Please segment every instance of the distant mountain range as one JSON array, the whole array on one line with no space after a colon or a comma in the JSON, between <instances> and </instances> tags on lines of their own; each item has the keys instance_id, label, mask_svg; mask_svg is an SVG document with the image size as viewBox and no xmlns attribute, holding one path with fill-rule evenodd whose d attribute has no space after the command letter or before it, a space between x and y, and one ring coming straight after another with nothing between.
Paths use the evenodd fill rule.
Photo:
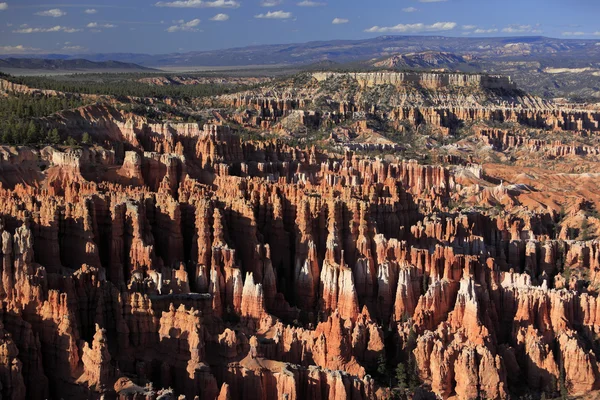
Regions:
<instances>
[{"instance_id":1,"label":"distant mountain range","mask_svg":"<svg viewBox=\"0 0 600 400\"><path fill-rule=\"evenodd\" d=\"M573 67L592 62L600 62L600 41L579 39L562 39L542 37L522 37L476 38L432 36L382 36L373 39L320 41L297 44L263 45L220 50L156 55L127 53L64 55L58 54L36 55L35 58L44 58L58 60L73 60L82 58L95 62L117 61L151 67L177 66L181 67L202 66L288 65L305 65L328 61L338 63L345 63L371 59L380 59L402 53L416 53L430 51L452 53L461 56L468 55L490 60L529 60L542 61L546 60L556 66L558 62L564 67Z\"/></svg>"},{"instance_id":2,"label":"distant mountain range","mask_svg":"<svg viewBox=\"0 0 600 400\"><path fill-rule=\"evenodd\" d=\"M427 52L398 54L381 60L368 62L365 64L375 67L385 69L440 69L463 70L468 69L470 65L474 68L478 67L477 60L475 57L467 56L461 56L451 53L446 52L426 51Z\"/></svg>"},{"instance_id":3,"label":"distant mountain range","mask_svg":"<svg viewBox=\"0 0 600 400\"><path fill-rule=\"evenodd\" d=\"M265 45L219 50L157 55L121 53L68 55L54 54L12 57L0 55L0 71L15 74L31 69L34 73L111 72L159 72L159 68L174 67L191 70L209 67L272 66L270 74L287 73L303 70L364 70L385 69L408 70L441 70L471 73L491 73L511 76L518 86L530 93L550 98L562 97L583 101L600 99L600 40L566 39L531 37L477 38L432 36L383 36L365 40L344 40L313 42L297 44Z\"/></svg>"},{"instance_id":4,"label":"distant mountain range","mask_svg":"<svg viewBox=\"0 0 600 400\"><path fill-rule=\"evenodd\" d=\"M52 71L78 71L101 70L139 71L154 71L150 68L141 66L136 64L110 60L97 62L79 58L73 59L28 58L12 58L0 59L0 70L18 69Z\"/></svg>"}]
</instances>

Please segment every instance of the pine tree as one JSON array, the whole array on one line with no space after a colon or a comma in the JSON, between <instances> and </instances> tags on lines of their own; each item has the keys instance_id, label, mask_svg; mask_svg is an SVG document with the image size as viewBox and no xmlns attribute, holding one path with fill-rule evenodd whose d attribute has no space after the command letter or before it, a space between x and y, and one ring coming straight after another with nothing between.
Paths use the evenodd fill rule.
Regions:
<instances>
[{"instance_id":1,"label":"pine tree","mask_svg":"<svg viewBox=\"0 0 600 400\"><path fill-rule=\"evenodd\" d=\"M562 362L561 363L560 368L559 383L559 387L561 399L565 400L568 399L568 390L566 380L566 376L564 366Z\"/></svg>"},{"instance_id":2,"label":"pine tree","mask_svg":"<svg viewBox=\"0 0 600 400\"><path fill-rule=\"evenodd\" d=\"M384 354L382 354L378 357L377 366L377 373L384 377L387 375L387 369L386 362L387 364L386 358Z\"/></svg>"},{"instance_id":3,"label":"pine tree","mask_svg":"<svg viewBox=\"0 0 600 400\"><path fill-rule=\"evenodd\" d=\"M61 140L59 133L57 128L54 128L48 133L47 137L47 141L51 144L59 144Z\"/></svg>"},{"instance_id":4,"label":"pine tree","mask_svg":"<svg viewBox=\"0 0 600 400\"><path fill-rule=\"evenodd\" d=\"M408 369L408 387L410 391L414 391L419 385L420 384L417 372L417 370L414 358L412 355L409 355L409 359L407 367Z\"/></svg>"},{"instance_id":5,"label":"pine tree","mask_svg":"<svg viewBox=\"0 0 600 400\"><path fill-rule=\"evenodd\" d=\"M581 224L580 229L580 240L585 241L591 240L592 236L590 230L590 226L588 221L585 217Z\"/></svg>"},{"instance_id":6,"label":"pine tree","mask_svg":"<svg viewBox=\"0 0 600 400\"><path fill-rule=\"evenodd\" d=\"M5 144L12 144L14 140L13 135L11 130L7 129L2 135L2 143Z\"/></svg>"},{"instance_id":7,"label":"pine tree","mask_svg":"<svg viewBox=\"0 0 600 400\"><path fill-rule=\"evenodd\" d=\"M64 141L65 145L72 147L77 146L78 144L76 140L72 137L70 136Z\"/></svg>"},{"instance_id":8,"label":"pine tree","mask_svg":"<svg viewBox=\"0 0 600 400\"><path fill-rule=\"evenodd\" d=\"M407 377L406 368L404 364L403 363L399 363L396 368L396 375L397 385L399 389L404 390L408 388L408 381Z\"/></svg>"},{"instance_id":9,"label":"pine tree","mask_svg":"<svg viewBox=\"0 0 600 400\"><path fill-rule=\"evenodd\" d=\"M31 144L39 142L38 131L37 127L33 121L30 121L28 126L27 133L25 139L25 143Z\"/></svg>"},{"instance_id":10,"label":"pine tree","mask_svg":"<svg viewBox=\"0 0 600 400\"><path fill-rule=\"evenodd\" d=\"M84 132L82 136L82 143L89 145L93 142L92 141L91 137L88 132Z\"/></svg>"},{"instance_id":11,"label":"pine tree","mask_svg":"<svg viewBox=\"0 0 600 400\"><path fill-rule=\"evenodd\" d=\"M418 337L415 330L414 331L414 327L411 327L409 331L409 332L406 344L406 349L410 355L415 348L416 348L417 343L417 339Z\"/></svg>"}]
</instances>

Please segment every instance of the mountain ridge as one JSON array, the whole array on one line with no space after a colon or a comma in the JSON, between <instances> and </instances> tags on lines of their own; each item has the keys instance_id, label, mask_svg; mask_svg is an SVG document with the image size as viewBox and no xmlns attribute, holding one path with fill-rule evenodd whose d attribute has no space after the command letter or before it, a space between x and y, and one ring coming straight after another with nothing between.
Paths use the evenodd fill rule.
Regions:
<instances>
[{"instance_id":1,"label":"mountain ridge","mask_svg":"<svg viewBox=\"0 0 600 400\"><path fill-rule=\"evenodd\" d=\"M126 70L153 71L154 69L135 64L111 60L105 61L92 61L82 58L69 59L35 58L19 58L12 57L8 58L0 58L0 69L7 68L12 69L47 70L51 71L74 70L113 70L117 69L122 70Z\"/></svg>"},{"instance_id":2,"label":"mountain ridge","mask_svg":"<svg viewBox=\"0 0 600 400\"><path fill-rule=\"evenodd\" d=\"M38 54L31 58L71 59L84 58L94 62L109 60L137 64L147 67L174 66L232 66L255 65L304 65L326 60L338 62L349 62L373 58L381 58L399 53L430 51L450 52L461 55L470 54L492 59L516 57L521 58L560 57L580 58L600 62L600 42L592 39L562 39L539 36L499 37L488 38L476 37L416 36L396 36L387 35L369 39L317 41L297 43L258 45L225 49L162 54L114 53L98 53L69 55L53 54L42 55ZM0 58L6 58L12 55L5 55ZM24 58L31 57L19 55Z\"/></svg>"}]
</instances>

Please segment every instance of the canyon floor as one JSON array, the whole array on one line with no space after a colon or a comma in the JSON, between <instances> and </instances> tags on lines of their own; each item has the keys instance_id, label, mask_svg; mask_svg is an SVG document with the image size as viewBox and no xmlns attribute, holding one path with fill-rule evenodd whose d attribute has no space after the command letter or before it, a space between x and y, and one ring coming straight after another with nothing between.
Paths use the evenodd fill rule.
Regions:
<instances>
[{"instance_id":1,"label":"canyon floor","mask_svg":"<svg viewBox=\"0 0 600 400\"><path fill-rule=\"evenodd\" d=\"M285 76L234 74L84 76L80 77L0 77L0 234L1 238L0 393L6 399L278 399L535 399L599 397L600 381L600 106L528 95L507 77L443 72L346 72L320 71Z\"/></svg>"}]
</instances>

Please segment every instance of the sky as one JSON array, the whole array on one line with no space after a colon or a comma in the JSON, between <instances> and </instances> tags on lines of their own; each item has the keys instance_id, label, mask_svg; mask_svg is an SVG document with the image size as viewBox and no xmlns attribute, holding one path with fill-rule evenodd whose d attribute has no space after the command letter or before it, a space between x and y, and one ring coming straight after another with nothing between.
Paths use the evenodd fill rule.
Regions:
<instances>
[{"instance_id":1,"label":"sky","mask_svg":"<svg viewBox=\"0 0 600 400\"><path fill-rule=\"evenodd\" d=\"M209 50L264 44L296 43L320 40L345 39L365 39L385 35L438 35L464 37L517 36L540 35L559 38L577 38L600 39L600 0L235 0L58 0L53 1L35 0L0 0L0 54L33 54L56 53L66 54L111 53L115 52L157 54Z\"/></svg>"}]
</instances>

